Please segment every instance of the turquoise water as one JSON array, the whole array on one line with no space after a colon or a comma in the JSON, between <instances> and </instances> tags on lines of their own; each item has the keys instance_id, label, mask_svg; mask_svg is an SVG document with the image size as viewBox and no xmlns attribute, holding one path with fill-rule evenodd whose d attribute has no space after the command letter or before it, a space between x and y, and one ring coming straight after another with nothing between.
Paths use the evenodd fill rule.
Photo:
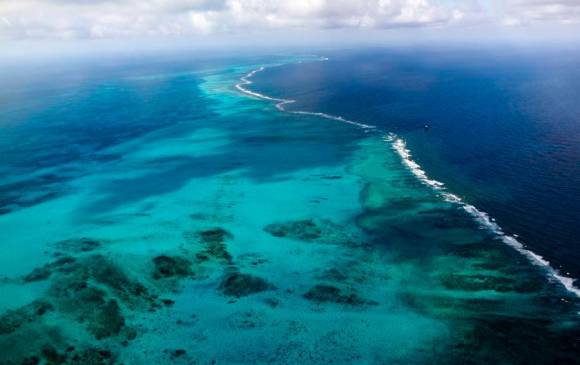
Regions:
<instances>
[{"instance_id":1,"label":"turquoise water","mask_svg":"<svg viewBox=\"0 0 580 365\"><path fill-rule=\"evenodd\" d=\"M252 97L235 88L241 77L271 61L183 72L144 72L138 76L120 71L108 80L66 91L78 96L39 107L38 118L46 117L50 108L65 108L92 119L95 97L103 119L125 106L120 117L141 114L141 119L130 120L141 129L141 134L109 122L74 136L38 137L51 161L35 161L34 142L8 150L9 138L35 129L34 122L3 123L4 170L9 172L2 188L3 213L0 217L1 246L0 363L143 364L252 364L271 363L294 364L489 364L569 364L578 362L580 327L577 298L551 277L474 220L461 205L441 199L441 193L417 179L382 132L314 115L299 115L278 111L274 102ZM61 158L54 157L81 134L86 141ZM149 123L150 107L158 111L162 124ZM110 135L111 142L90 145L101 133ZM275 62L297 62L296 57ZM123 104L129 94L133 104ZM303 61L318 62L309 56Z\"/></svg>"}]
</instances>

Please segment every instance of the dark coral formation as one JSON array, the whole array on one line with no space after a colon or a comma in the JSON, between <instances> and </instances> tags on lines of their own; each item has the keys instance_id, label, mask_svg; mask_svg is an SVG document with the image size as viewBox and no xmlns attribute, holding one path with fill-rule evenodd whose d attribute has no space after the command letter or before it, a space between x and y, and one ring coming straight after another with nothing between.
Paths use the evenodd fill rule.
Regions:
<instances>
[{"instance_id":1,"label":"dark coral formation","mask_svg":"<svg viewBox=\"0 0 580 365\"><path fill-rule=\"evenodd\" d=\"M113 355L110 351L102 349L94 348L90 348L74 354L71 358L69 362L70 365L111 365L115 363L115 360Z\"/></svg>"},{"instance_id":2,"label":"dark coral formation","mask_svg":"<svg viewBox=\"0 0 580 365\"><path fill-rule=\"evenodd\" d=\"M115 299L111 299L101 306L99 310L95 311L94 316L88 326L89 331L94 334L96 339L100 339L118 335L125 325L125 321L118 303Z\"/></svg>"},{"instance_id":3,"label":"dark coral formation","mask_svg":"<svg viewBox=\"0 0 580 365\"><path fill-rule=\"evenodd\" d=\"M59 365L111 365L115 364L115 358L112 352L108 350L93 347L82 350L76 351L71 347L64 351L59 352L56 348L48 344L46 344L39 350L37 355L28 356L18 363L22 365L38 365L36 364Z\"/></svg>"},{"instance_id":4,"label":"dark coral formation","mask_svg":"<svg viewBox=\"0 0 580 365\"><path fill-rule=\"evenodd\" d=\"M204 262L214 260L227 263L232 263L233 258L227 249L226 241L233 239L233 235L224 229L219 227L196 232L187 232L183 235L189 243L196 244L201 243L202 247L195 255L197 262Z\"/></svg>"},{"instance_id":5,"label":"dark coral formation","mask_svg":"<svg viewBox=\"0 0 580 365\"><path fill-rule=\"evenodd\" d=\"M308 242L314 242L332 244L338 244L351 245L356 244L356 240L347 233L338 225L328 220L322 219L305 219L301 220L268 224L263 230L275 237L286 238Z\"/></svg>"},{"instance_id":6,"label":"dark coral formation","mask_svg":"<svg viewBox=\"0 0 580 365\"><path fill-rule=\"evenodd\" d=\"M38 300L15 310L10 310L4 313L0 318L0 335L12 333L25 324L36 321L40 317L46 314L46 313L55 310L52 304L46 301Z\"/></svg>"},{"instance_id":7,"label":"dark coral formation","mask_svg":"<svg viewBox=\"0 0 580 365\"><path fill-rule=\"evenodd\" d=\"M441 276L441 283L448 289L455 290L472 291L491 290L499 292L508 292L512 291L522 293L528 293L537 291L541 289L541 283L533 280L518 280L508 277L477 274L471 275L451 274Z\"/></svg>"},{"instance_id":8,"label":"dark coral formation","mask_svg":"<svg viewBox=\"0 0 580 365\"><path fill-rule=\"evenodd\" d=\"M97 240L89 238L84 237L80 238L77 238L65 240L57 242L52 245L57 249L62 250L71 253L83 253L93 251L101 247L101 243Z\"/></svg>"},{"instance_id":9,"label":"dark coral formation","mask_svg":"<svg viewBox=\"0 0 580 365\"><path fill-rule=\"evenodd\" d=\"M58 260L35 269L29 274L25 276L23 280L26 282L31 282L45 280L51 276L53 272L58 271L65 271L69 269L71 264L72 264L77 260L71 257L62 257L58 259Z\"/></svg>"},{"instance_id":10,"label":"dark coral formation","mask_svg":"<svg viewBox=\"0 0 580 365\"><path fill-rule=\"evenodd\" d=\"M503 253L501 247L500 247L492 241L484 240L480 242L475 242L459 244L455 245L449 245L444 248L447 253L463 258L479 258L500 259Z\"/></svg>"},{"instance_id":11,"label":"dark coral formation","mask_svg":"<svg viewBox=\"0 0 580 365\"><path fill-rule=\"evenodd\" d=\"M202 231L198 234L201 241L206 243L215 242L223 242L227 240L231 240L233 237L233 235L224 229L220 227Z\"/></svg>"},{"instance_id":12,"label":"dark coral formation","mask_svg":"<svg viewBox=\"0 0 580 365\"><path fill-rule=\"evenodd\" d=\"M259 277L248 274L245 274L237 272L233 272L225 275L220 286L220 288L225 295L235 297L242 297L272 289L275 287L267 281Z\"/></svg>"},{"instance_id":13,"label":"dark coral formation","mask_svg":"<svg viewBox=\"0 0 580 365\"><path fill-rule=\"evenodd\" d=\"M475 314L480 315L486 313L493 313L499 311L505 303L502 300L494 298L485 298L437 295L437 294L430 295L420 294L413 292L403 292L398 297L408 306L412 308L421 314L438 318L453 318L469 316Z\"/></svg>"},{"instance_id":14,"label":"dark coral formation","mask_svg":"<svg viewBox=\"0 0 580 365\"><path fill-rule=\"evenodd\" d=\"M90 285L82 281L71 279L73 280L64 280L58 283L52 288L52 293L58 302L60 310L73 316L78 321L86 324L89 331L98 339L100 339L118 334L124 325L124 319L118 304L114 299L108 299L105 291Z\"/></svg>"},{"instance_id":15,"label":"dark coral formation","mask_svg":"<svg viewBox=\"0 0 580 365\"><path fill-rule=\"evenodd\" d=\"M264 228L265 231L276 237L284 237L306 241L314 241L321 237L322 231L312 219L305 219L296 221L281 223L276 223L270 224Z\"/></svg>"},{"instance_id":16,"label":"dark coral formation","mask_svg":"<svg viewBox=\"0 0 580 365\"><path fill-rule=\"evenodd\" d=\"M32 282L45 280L49 278L51 276L52 272L51 268L47 265L43 266L35 269L22 279L26 282Z\"/></svg>"},{"instance_id":17,"label":"dark coral formation","mask_svg":"<svg viewBox=\"0 0 580 365\"><path fill-rule=\"evenodd\" d=\"M66 356L62 354L61 354L52 346L47 344L43 346L40 353L42 358L45 359L48 364L64 364L66 360Z\"/></svg>"},{"instance_id":18,"label":"dark coral formation","mask_svg":"<svg viewBox=\"0 0 580 365\"><path fill-rule=\"evenodd\" d=\"M22 339L30 333L36 338L32 343L19 345L27 351L4 354L0 354L0 363L5 360L15 364L28 363L65 364L114 364L114 355L107 349L87 349L77 352L66 344L66 339L61 337L42 319L47 312L54 312L53 316L60 319L72 321L84 327L88 333L97 341L115 337L121 344L134 339L138 333L131 327L127 327L125 311L150 311L162 307L157 295L118 266L113 260L98 254L83 255L73 258L66 256L33 271L24 280L33 281L49 277L52 283L46 293L46 299L38 300L16 310L6 312L0 319L0 335L7 335L3 339L3 347L10 343L22 343ZM171 272L181 274L180 269L173 267ZM49 342L45 343L39 342L44 335Z\"/></svg>"},{"instance_id":19,"label":"dark coral formation","mask_svg":"<svg viewBox=\"0 0 580 365\"><path fill-rule=\"evenodd\" d=\"M327 270L321 275L322 280L323 279L328 280L335 282L344 282L348 280L348 276L342 271L336 268L332 268Z\"/></svg>"},{"instance_id":20,"label":"dark coral formation","mask_svg":"<svg viewBox=\"0 0 580 365\"><path fill-rule=\"evenodd\" d=\"M82 323L86 323L87 329L98 339L118 335L124 326L125 322L120 303L122 302L125 307L132 309L139 307L145 309L153 309L157 307L156 296L152 295L141 283L131 279L117 266L101 255L92 255L70 264L64 269L59 271L49 291L49 295L61 313L72 316L76 320Z\"/></svg>"},{"instance_id":21,"label":"dark coral formation","mask_svg":"<svg viewBox=\"0 0 580 365\"><path fill-rule=\"evenodd\" d=\"M93 255L86 259L79 273L82 275L88 275L91 279L96 281L112 290L118 298L122 300L131 307L138 304L149 304L155 299L149 292L145 286L139 282L128 277L126 273L119 267L101 255Z\"/></svg>"},{"instance_id":22,"label":"dark coral formation","mask_svg":"<svg viewBox=\"0 0 580 365\"><path fill-rule=\"evenodd\" d=\"M329 285L319 284L310 289L303 297L313 302L320 303L333 303L344 304L353 306L372 305L377 305L378 303L374 301L362 298L354 292L347 292L336 287Z\"/></svg>"},{"instance_id":23,"label":"dark coral formation","mask_svg":"<svg viewBox=\"0 0 580 365\"><path fill-rule=\"evenodd\" d=\"M200 262L208 261L213 259L214 260L222 261L227 262L231 262L233 258L227 249L225 243L221 242L211 242L213 243L208 243L204 249L196 254L196 259Z\"/></svg>"},{"instance_id":24,"label":"dark coral formation","mask_svg":"<svg viewBox=\"0 0 580 365\"><path fill-rule=\"evenodd\" d=\"M464 323L466 329L457 333L454 346L447 355L451 363L474 364L577 364L580 357L580 341L569 341L580 338L580 330L575 326L566 327L552 320L536 318L527 318L498 315L492 315L482 318L470 318L471 322Z\"/></svg>"},{"instance_id":25,"label":"dark coral formation","mask_svg":"<svg viewBox=\"0 0 580 365\"><path fill-rule=\"evenodd\" d=\"M183 258L175 256L168 256L162 255L154 258L153 261L154 265L153 278L157 280L165 278L181 278L186 277L192 275L191 262Z\"/></svg>"}]
</instances>

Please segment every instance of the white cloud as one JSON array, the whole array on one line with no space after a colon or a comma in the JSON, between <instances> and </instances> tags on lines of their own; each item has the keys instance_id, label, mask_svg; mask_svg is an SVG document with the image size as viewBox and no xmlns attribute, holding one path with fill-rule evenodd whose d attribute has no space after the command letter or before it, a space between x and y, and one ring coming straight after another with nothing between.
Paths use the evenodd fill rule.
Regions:
<instances>
[{"instance_id":1,"label":"white cloud","mask_svg":"<svg viewBox=\"0 0 580 365\"><path fill-rule=\"evenodd\" d=\"M440 27L460 25L471 25L484 22L509 26L524 25L545 22L561 24L572 24L580 21L580 0L493 0L492 11L479 0L0 0L0 38L16 39L39 38L110 38L158 35L180 36L185 35L229 34L276 29L317 29L350 28L381 29L415 27Z\"/></svg>"},{"instance_id":2,"label":"white cloud","mask_svg":"<svg viewBox=\"0 0 580 365\"><path fill-rule=\"evenodd\" d=\"M502 20L509 25L552 24L576 24L580 23L580 0L507 0L504 5L505 11L505 18Z\"/></svg>"}]
</instances>

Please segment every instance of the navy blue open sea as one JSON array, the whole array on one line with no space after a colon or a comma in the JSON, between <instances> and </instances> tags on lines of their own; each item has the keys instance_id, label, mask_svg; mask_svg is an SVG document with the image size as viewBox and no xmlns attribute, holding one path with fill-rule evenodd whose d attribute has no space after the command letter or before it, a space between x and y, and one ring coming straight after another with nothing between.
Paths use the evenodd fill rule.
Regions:
<instances>
[{"instance_id":1,"label":"navy blue open sea","mask_svg":"<svg viewBox=\"0 0 580 365\"><path fill-rule=\"evenodd\" d=\"M330 62L293 65L271 69L259 76L257 88L267 94L298 100L291 108L323 112L374 125L404 137L415 159L431 177L443 182L454 192L495 218L506 231L518 235L525 244L573 277L580 278L580 98L580 49L562 49L534 50L500 48L496 49L366 50L327 54Z\"/></svg>"},{"instance_id":2,"label":"navy blue open sea","mask_svg":"<svg viewBox=\"0 0 580 365\"><path fill-rule=\"evenodd\" d=\"M580 364L580 205L580 50L563 47L539 50L497 48L478 49L456 48L387 48L277 54L122 54L3 66L0 71L0 364Z\"/></svg>"}]
</instances>

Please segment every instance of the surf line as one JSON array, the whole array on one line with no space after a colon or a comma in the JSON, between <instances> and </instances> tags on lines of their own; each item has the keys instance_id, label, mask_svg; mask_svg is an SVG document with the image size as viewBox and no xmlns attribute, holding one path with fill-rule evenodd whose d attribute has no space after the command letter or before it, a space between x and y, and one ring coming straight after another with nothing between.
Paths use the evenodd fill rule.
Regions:
<instances>
[{"instance_id":1,"label":"surf line","mask_svg":"<svg viewBox=\"0 0 580 365\"><path fill-rule=\"evenodd\" d=\"M236 89L248 95L261 99L275 102L275 107L280 111L292 114L315 116L337 121L344 123L351 124L364 129L376 129L376 127L374 126L354 121L341 117L319 112L297 111L287 110L286 106L297 102L296 100L271 97L251 90L246 87L254 83L250 79L258 73L263 71L267 68L265 66L261 66L240 78L240 82L235 85ZM321 57L318 61L327 61L329 58Z\"/></svg>"},{"instance_id":2,"label":"surf line","mask_svg":"<svg viewBox=\"0 0 580 365\"><path fill-rule=\"evenodd\" d=\"M574 285L575 279L561 274L558 270L551 266L549 262L541 256L526 248L524 244L517 239L516 236L505 233L503 229L496 223L494 218L490 217L487 213L466 202L458 196L452 193L448 192L444 184L434 179L430 179L420 165L413 160L410 150L408 149L404 140L392 133L383 138L386 142L390 143L392 147L402 159L403 163L421 182L437 191L445 201L459 205L470 215L476 220L481 227L490 231L503 242L514 249L528 259L531 263L544 269L550 279L554 280L562 285L570 292L580 298L580 289Z\"/></svg>"},{"instance_id":3,"label":"surf line","mask_svg":"<svg viewBox=\"0 0 580 365\"><path fill-rule=\"evenodd\" d=\"M482 228L491 232L500 240L527 258L529 262L544 269L549 279L562 285L571 293L580 299L580 289L575 286L575 279L562 274L541 256L526 248L524 244L517 240L516 236L507 234L486 212L481 211L474 206L466 202L458 196L448 191L444 183L430 178L420 165L412 159L411 151L407 148L406 143L403 139L395 134L380 130L375 126L354 121L342 117L319 112L299 111L287 110L286 106L297 102L296 100L273 97L249 90L247 86L254 84L250 79L258 73L267 69L263 65L240 78L240 82L234 87L246 95L274 102L277 109L282 112L299 115L315 116L353 125L368 131L375 131L381 133L385 142L389 144L401 159L404 166L420 181L434 190L446 201L461 206ZM320 57L317 61L328 61L327 57ZM273 65L272 68L280 65Z\"/></svg>"}]
</instances>

